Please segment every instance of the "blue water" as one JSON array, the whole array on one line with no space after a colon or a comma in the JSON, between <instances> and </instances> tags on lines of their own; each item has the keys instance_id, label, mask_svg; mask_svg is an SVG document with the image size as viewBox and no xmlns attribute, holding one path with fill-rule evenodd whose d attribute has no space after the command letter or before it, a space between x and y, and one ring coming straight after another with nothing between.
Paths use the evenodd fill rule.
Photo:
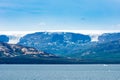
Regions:
<instances>
[{"instance_id":1,"label":"blue water","mask_svg":"<svg viewBox=\"0 0 120 80\"><path fill-rule=\"evenodd\" d=\"M104 65L100 64L102 65L0 65L0 80L120 80L120 65Z\"/></svg>"}]
</instances>

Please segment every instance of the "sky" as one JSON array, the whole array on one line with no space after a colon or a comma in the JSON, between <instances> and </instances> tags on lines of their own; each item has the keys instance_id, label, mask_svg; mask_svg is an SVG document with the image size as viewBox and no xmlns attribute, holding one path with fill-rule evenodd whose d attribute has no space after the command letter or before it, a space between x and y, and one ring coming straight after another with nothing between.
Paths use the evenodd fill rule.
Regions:
<instances>
[{"instance_id":1,"label":"sky","mask_svg":"<svg viewBox=\"0 0 120 80\"><path fill-rule=\"evenodd\" d=\"M120 0L0 0L0 31L29 31L48 30L120 30Z\"/></svg>"}]
</instances>

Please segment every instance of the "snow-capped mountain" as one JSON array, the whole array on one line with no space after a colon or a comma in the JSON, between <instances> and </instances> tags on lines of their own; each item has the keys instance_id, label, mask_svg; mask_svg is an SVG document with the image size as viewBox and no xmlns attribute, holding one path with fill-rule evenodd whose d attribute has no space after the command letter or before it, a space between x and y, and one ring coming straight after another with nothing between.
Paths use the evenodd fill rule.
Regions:
<instances>
[{"instance_id":1,"label":"snow-capped mountain","mask_svg":"<svg viewBox=\"0 0 120 80\"><path fill-rule=\"evenodd\" d=\"M105 37L107 38L108 35L109 39L105 41L110 42L109 40L110 38L112 42L112 40L114 41L116 37L116 41L118 39L120 39L120 36L119 36L115 34L120 34L118 33L111 33L114 37L113 39L109 37L112 35L109 36L110 33L98 34L89 34L89 35L77 33L65 32L35 32L37 33L29 34L28 34L21 38L19 43L18 44L27 46L34 47L39 50L41 50L49 53L53 53L59 55L67 55L77 53L81 53L87 49L92 48L90 47L95 46L99 43L102 43L101 40L106 38ZM104 34L106 34L106 35L104 38Z\"/></svg>"},{"instance_id":2,"label":"snow-capped mountain","mask_svg":"<svg viewBox=\"0 0 120 80\"><path fill-rule=\"evenodd\" d=\"M110 30L112 31L98 30L40 30L38 31L0 31L0 35L7 35L9 38L9 42L7 43L15 44L19 42L20 38L28 34L34 33L37 32L51 32L49 33L57 32L58 33L65 32L78 33L88 35L91 37L91 41L98 41L98 38L101 34L106 33L120 32L118 29L118 31L114 31Z\"/></svg>"},{"instance_id":3,"label":"snow-capped mountain","mask_svg":"<svg viewBox=\"0 0 120 80\"><path fill-rule=\"evenodd\" d=\"M40 50L50 53L60 54L71 53L71 49L73 52L73 50L78 48L80 45L80 48L82 44L87 43L91 41L91 39L89 35L79 34L81 33L77 34L79 33L62 32L35 32L37 33L29 34L21 38L19 43L18 44L27 46L34 47L39 50Z\"/></svg>"},{"instance_id":4,"label":"snow-capped mountain","mask_svg":"<svg viewBox=\"0 0 120 80\"><path fill-rule=\"evenodd\" d=\"M120 62L120 33L118 32L99 32L101 31L97 32L98 31L94 32L80 32L77 30L72 32L68 31L50 31L26 32L12 32L8 34L9 33L4 33L5 34L10 38L9 43L16 44L24 46L32 47L40 51L43 51L47 53L51 53L56 55L72 58L76 58L82 60L88 61L89 63L89 60L95 62L115 62ZM0 34L1 35L3 35L3 33L2 34Z\"/></svg>"}]
</instances>

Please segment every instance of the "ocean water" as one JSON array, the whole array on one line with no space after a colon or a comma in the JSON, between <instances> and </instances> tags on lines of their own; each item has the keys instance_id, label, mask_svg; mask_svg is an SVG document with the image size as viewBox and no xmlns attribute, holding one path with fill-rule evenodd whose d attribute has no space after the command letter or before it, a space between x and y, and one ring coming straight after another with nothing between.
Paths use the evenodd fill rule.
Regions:
<instances>
[{"instance_id":1,"label":"ocean water","mask_svg":"<svg viewBox=\"0 0 120 80\"><path fill-rule=\"evenodd\" d=\"M85 64L87 65L0 65L0 80L120 80L120 65L105 65L101 64L93 65L89 65Z\"/></svg>"}]
</instances>

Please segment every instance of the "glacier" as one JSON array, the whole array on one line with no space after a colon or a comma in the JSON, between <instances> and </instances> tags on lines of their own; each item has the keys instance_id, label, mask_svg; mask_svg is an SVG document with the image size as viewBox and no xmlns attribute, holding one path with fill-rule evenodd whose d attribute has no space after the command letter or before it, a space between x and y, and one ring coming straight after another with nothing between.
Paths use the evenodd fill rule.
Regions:
<instances>
[{"instance_id":1,"label":"glacier","mask_svg":"<svg viewBox=\"0 0 120 80\"><path fill-rule=\"evenodd\" d=\"M51 32L49 33L54 32L55 32L59 34L61 33L59 32L67 32L78 33L88 35L91 37L91 41L94 42L94 41L98 41L98 37L104 33L109 33L120 32L118 29L118 31L108 30L109 31L105 30L40 30L38 31L0 31L0 35L4 35L3 34L8 36L9 38L9 42L7 43L14 44L15 44L19 42L20 38L26 35L27 34L29 34L37 32Z\"/></svg>"},{"instance_id":2,"label":"glacier","mask_svg":"<svg viewBox=\"0 0 120 80\"><path fill-rule=\"evenodd\" d=\"M20 38L26 35L26 34L33 33L30 31L0 31L0 35L5 35L9 37L9 42L7 43L14 44L15 44L19 42Z\"/></svg>"}]
</instances>

